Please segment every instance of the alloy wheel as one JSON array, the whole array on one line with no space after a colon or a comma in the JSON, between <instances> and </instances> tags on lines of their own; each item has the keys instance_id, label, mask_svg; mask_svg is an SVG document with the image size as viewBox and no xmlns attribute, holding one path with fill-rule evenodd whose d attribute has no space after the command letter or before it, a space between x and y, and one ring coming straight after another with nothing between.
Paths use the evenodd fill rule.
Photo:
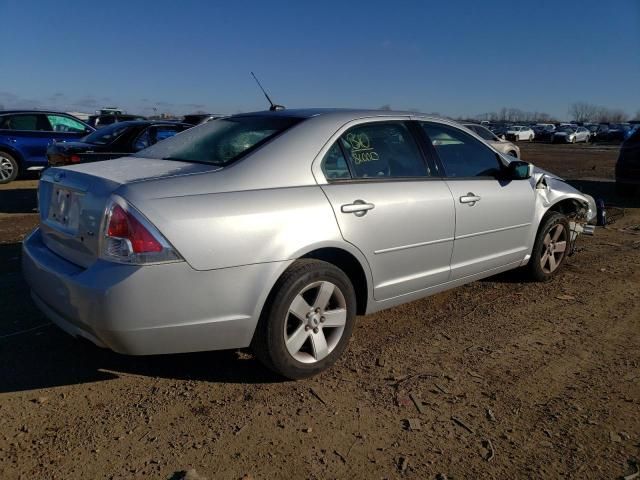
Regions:
<instances>
[{"instance_id":1,"label":"alloy wheel","mask_svg":"<svg viewBox=\"0 0 640 480\"><path fill-rule=\"evenodd\" d=\"M345 297L339 287L328 281L317 281L303 288L294 298L288 310L284 328L284 338L286 347L289 353L293 358L302 363L315 363L324 359L335 349L343 335L347 320L347 313Z\"/></svg>"},{"instance_id":2,"label":"alloy wheel","mask_svg":"<svg viewBox=\"0 0 640 480\"><path fill-rule=\"evenodd\" d=\"M552 273L558 268L564 257L567 247L567 231L564 225L560 224L555 224L545 236L543 242L543 253L540 260L540 264L543 272L548 274Z\"/></svg>"},{"instance_id":3,"label":"alloy wheel","mask_svg":"<svg viewBox=\"0 0 640 480\"><path fill-rule=\"evenodd\" d=\"M12 162L7 158L1 155L0 156L0 181L5 181L11 178L14 173L14 166Z\"/></svg>"}]
</instances>

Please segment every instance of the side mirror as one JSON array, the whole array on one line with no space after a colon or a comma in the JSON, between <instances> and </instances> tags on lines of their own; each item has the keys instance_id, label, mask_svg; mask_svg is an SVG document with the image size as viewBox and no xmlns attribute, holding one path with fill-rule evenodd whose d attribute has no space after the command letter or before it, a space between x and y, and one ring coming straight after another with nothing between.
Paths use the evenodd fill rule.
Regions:
<instances>
[{"instance_id":1,"label":"side mirror","mask_svg":"<svg viewBox=\"0 0 640 480\"><path fill-rule=\"evenodd\" d=\"M508 173L508 178L514 180L524 180L530 178L533 174L533 165L527 162L516 160L512 160L507 167Z\"/></svg>"}]
</instances>

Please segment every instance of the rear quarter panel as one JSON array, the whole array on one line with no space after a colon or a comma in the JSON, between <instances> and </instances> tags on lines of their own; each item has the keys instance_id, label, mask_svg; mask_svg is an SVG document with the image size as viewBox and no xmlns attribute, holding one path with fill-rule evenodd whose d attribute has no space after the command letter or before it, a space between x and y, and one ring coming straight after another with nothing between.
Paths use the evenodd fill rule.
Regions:
<instances>
[{"instance_id":1,"label":"rear quarter panel","mask_svg":"<svg viewBox=\"0 0 640 480\"><path fill-rule=\"evenodd\" d=\"M314 248L344 244L331 207L319 186L297 187L204 194L139 200L135 205L163 234L193 268L197 270L207 270L259 263L280 261L297 258Z\"/></svg>"}]
</instances>

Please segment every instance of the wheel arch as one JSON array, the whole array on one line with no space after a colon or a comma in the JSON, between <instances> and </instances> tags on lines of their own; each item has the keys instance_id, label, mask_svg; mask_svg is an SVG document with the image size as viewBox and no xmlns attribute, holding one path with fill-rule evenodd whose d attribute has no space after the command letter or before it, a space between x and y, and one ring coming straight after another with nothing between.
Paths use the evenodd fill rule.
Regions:
<instances>
[{"instance_id":1,"label":"wheel arch","mask_svg":"<svg viewBox=\"0 0 640 480\"><path fill-rule=\"evenodd\" d=\"M543 217L545 216L550 212L556 212L569 216L572 214L578 214L586 206L588 209L588 205L584 205L579 199L569 197L558 201L550 206L544 213Z\"/></svg>"},{"instance_id":2,"label":"wheel arch","mask_svg":"<svg viewBox=\"0 0 640 480\"><path fill-rule=\"evenodd\" d=\"M9 154L15 159L18 164L20 170L22 170L24 166L24 160L22 156L19 151L14 148L4 144L0 144L0 152L8 153Z\"/></svg>"},{"instance_id":3,"label":"wheel arch","mask_svg":"<svg viewBox=\"0 0 640 480\"><path fill-rule=\"evenodd\" d=\"M321 260L332 264L343 271L348 277L353 285L356 296L357 309L356 313L361 316L366 312L369 296L369 284L365 270L359 260L351 253L346 250L335 247L326 247L313 250L299 258L307 258Z\"/></svg>"}]
</instances>

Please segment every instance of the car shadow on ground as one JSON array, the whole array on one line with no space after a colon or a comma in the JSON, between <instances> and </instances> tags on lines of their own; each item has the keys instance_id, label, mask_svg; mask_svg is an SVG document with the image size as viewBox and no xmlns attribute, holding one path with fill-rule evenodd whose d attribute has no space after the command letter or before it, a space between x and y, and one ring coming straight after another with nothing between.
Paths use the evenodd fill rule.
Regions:
<instances>
[{"instance_id":1,"label":"car shadow on ground","mask_svg":"<svg viewBox=\"0 0 640 480\"><path fill-rule=\"evenodd\" d=\"M0 213L10 214L23 213L35 213L37 208L37 188L20 188L16 189L0 189Z\"/></svg>"},{"instance_id":2,"label":"car shadow on ground","mask_svg":"<svg viewBox=\"0 0 640 480\"><path fill-rule=\"evenodd\" d=\"M266 369L251 355L244 351L224 351L138 357L122 355L95 346L87 342L73 338L48 321L46 317L38 311L30 297L29 290L20 271L20 243L0 244L0 393L6 393L116 379L121 376L136 375L184 380L196 380L219 383L272 383L284 380Z\"/></svg>"}]
</instances>

